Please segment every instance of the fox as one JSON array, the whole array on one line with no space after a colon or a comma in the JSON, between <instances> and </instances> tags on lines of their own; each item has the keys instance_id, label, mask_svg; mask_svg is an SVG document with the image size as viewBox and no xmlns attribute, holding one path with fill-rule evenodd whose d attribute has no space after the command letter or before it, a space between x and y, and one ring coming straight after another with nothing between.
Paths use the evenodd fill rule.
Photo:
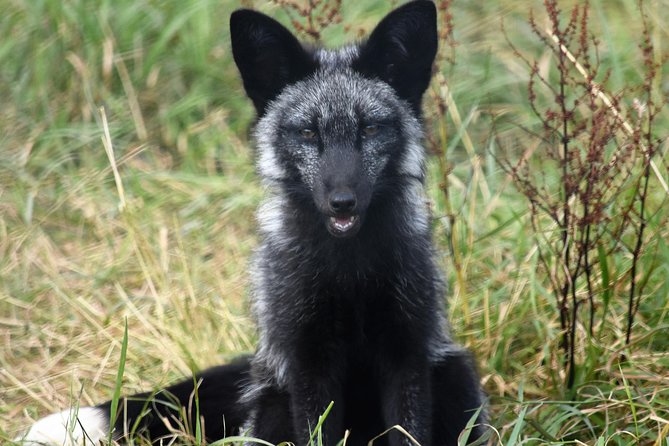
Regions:
<instances>
[{"instance_id":1,"label":"fox","mask_svg":"<svg viewBox=\"0 0 669 446\"><path fill-rule=\"evenodd\" d=\"M235 10L230 17L231 49L246 93L258 115L253 130L257 171L267 193L256 214L260 241L250 266L250 306L258 328L257 352L159 390L126 397L113 418L111 401L56 413L37 421L18 441L24 445L93 443L111 437L121 442L128 433L139 432L156 442L170 436L176 419L202 423L208 442L238 434L275 443L309 444L318 425L321 444L375 445L457 445L462 432L468 430L469 441L482 437L487 420L486 399L471 353L453 340L445 313L446 286L432 238L430 212L425 192L426 163L423 142L422 98L429 85L438 48L437 13L433 1L416 0L395 8L382 19L364 41L333 49L304 44L284 26L267 15L248 9Z\"/></svg>"}]
</instances>

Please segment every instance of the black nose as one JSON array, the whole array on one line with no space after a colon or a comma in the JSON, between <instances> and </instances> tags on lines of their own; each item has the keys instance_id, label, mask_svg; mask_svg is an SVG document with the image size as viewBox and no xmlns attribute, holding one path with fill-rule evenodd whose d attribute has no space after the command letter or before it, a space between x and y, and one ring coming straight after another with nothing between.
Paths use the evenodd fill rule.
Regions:
<instances>
[{"instance_id":1,"label":"black nose","mask_svg":"<svg viewBox=\"0 0 669 446\"><path fill-rule=\"evenodd\" d=\"M356 197L354 193L350 191L336 191L330 194L329 201L330 207L333 212L342 214L347 213L353 212L356 206L357 202Z\"/></svg>"}]
</instances>

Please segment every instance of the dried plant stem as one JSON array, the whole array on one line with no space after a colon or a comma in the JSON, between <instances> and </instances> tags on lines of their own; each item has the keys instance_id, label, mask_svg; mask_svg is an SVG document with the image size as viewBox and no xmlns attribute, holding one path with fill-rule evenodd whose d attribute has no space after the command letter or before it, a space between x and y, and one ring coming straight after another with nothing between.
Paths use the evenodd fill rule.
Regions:
<instances>
[{"instance_id":1,"label":"dried plant stem","mask_svg":"<svg viewBox=\"0 0 669 446\"><path fill-rule=\"evenodd\" d=\"M644 171L644 185L639 200L640 204L639 215L640 222L637 234L635 246L632 255L632 264L630 274L630 288L628 304L628 310L627 317L628 317L626 333L626 344L629 345L631 336L632 327L639 303L639 298L635 299L637 267L643 245L645 228L646 228L646 221L645 217L646 201L650 176L650 163L647 162Z\"/></svg>"},{"instance_id":2,"label":"dried plant stem","mask_svg":"<svg viewBox=\"0 0 669 446\"><path fill-rule=\"evenodd\" d=\"M124 188L122 183L113 149L110 133L105 110L104 107L100 107L99 110L102 120L103 130L104 134L102 140L114 177L115 182L119 196L119 210L122 211L126 208L126 204Z\"/></svg>"}]
</instances>

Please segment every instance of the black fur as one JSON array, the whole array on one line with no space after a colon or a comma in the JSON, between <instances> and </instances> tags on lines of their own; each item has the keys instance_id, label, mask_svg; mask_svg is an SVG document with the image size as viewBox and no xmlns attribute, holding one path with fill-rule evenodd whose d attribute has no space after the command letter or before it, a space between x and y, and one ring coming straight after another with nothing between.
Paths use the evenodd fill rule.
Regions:
<instances>
[{"instance_id":1,"label":"black fur","mask_svg":"<svg viewBox=\"0 0 669 446\"><path fill-rule=\"evenodd\" d=\"M247 94L254 104L260 115L263 113L267 103L277 95L285 85L296 81L313 71L315 63L307 53L303 51L300 43L287 29L270 17L258 14L249 10L240 10L233 13L233 17L230 22L230 31L232 36L243 36L236 39L233 48L233 55L236 63L241 71L247 73L244 79L244 84Z\"/></svg>"},{"instance_id":2,"label":"black fur","mask_svg":"<svg viewBox=\"0 0 669 446\"><path fill-rule=\"evenodd\" d=\"M114 428L116 434L133 434L150 438L157 442L187 429L194 435L198 412L207 439L211 441L239 433L246 420L248 409L239 401L239 397L250 381L250 357L243 357L229 364L210 368L188 379L157 391L138 394L125 398L120 402L119 413ZM105 402L96 407L109 416L111 402Z\"/></svg>"},{"instance_id":3,"label":"black fur","mask_svg":"<svg viewBox=\"0 0 669 446\"><path fill-rule=\"evenodd\" d=\"M394 88L398 95L408 101L417 115L421 114L421 101L423 93L428 87L432 74L432 66L437 50L438 44L436 24L436 12L434 8L427 7L419 2L412 2L390 13L382 20L362 47L359 59L353 63L353 68L367 76L378 77Z\"/></svg>"}]
</instances>

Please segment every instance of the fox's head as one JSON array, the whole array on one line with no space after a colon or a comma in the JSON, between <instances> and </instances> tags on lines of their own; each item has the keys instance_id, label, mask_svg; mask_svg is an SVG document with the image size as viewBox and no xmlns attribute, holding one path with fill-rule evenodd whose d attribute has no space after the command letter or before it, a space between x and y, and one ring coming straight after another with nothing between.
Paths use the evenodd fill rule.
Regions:
<instances>
[{"instance_id":1,"label":"fox's head","mask_svg":"<svg viewBox=\"0 0 669 446\"><path fill-rule=\"evenodd\" d=\"M232 14L230 24L233 54L248 95L255 105L258 117L255 134L257 143L259 172L265 181L279 185L294 196L305 198L318 209L329 232L336 237L352 237L358 233L377 188L388 182L401 182L403 178L422 179L424 166L419 119L421 98L429 83L437 45L436 10L431 1L413 1L389 13L363 43L334 50L310 49L302 44L283 26L268 16L251 10L238 10Z\"/></svg>"}]
</instances>

